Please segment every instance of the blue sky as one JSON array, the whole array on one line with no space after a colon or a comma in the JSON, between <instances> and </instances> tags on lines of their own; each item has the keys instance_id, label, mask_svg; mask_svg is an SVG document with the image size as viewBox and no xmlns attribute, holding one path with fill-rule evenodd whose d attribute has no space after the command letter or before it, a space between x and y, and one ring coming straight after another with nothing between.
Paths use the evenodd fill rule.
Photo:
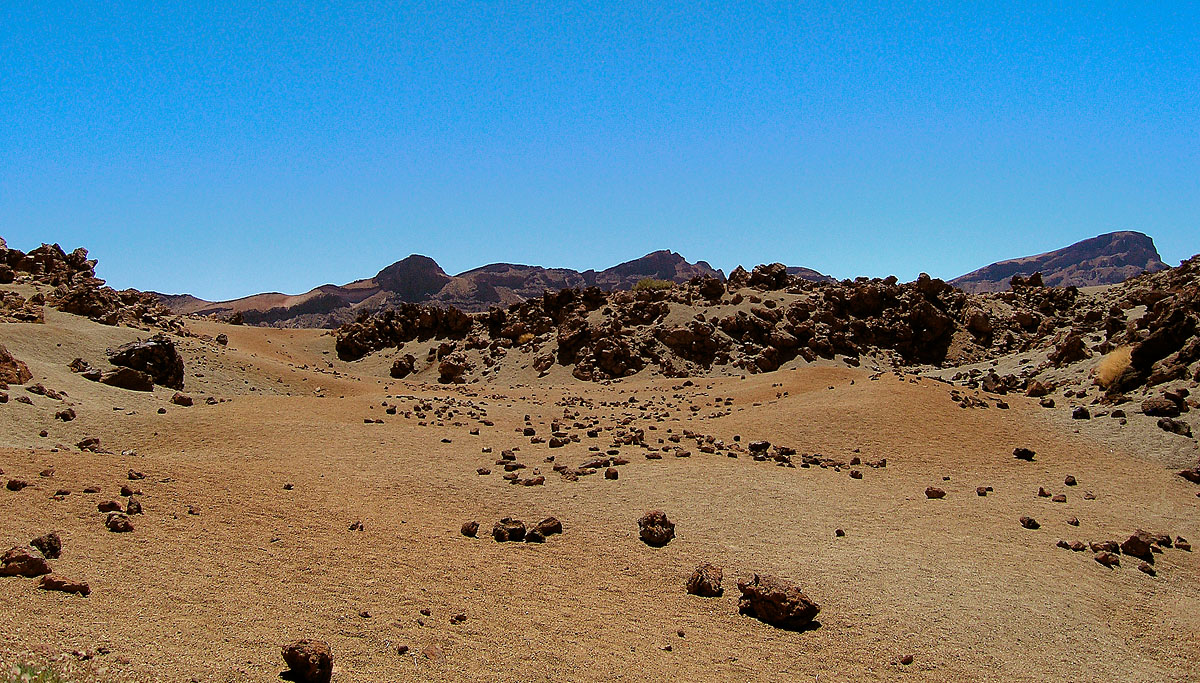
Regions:
<instances>
[{"instance_id":1,"label":"blue sky","mask_svg":"<svg viewBox=\"0 0 1200 683\"><path fill-rule=\"evenodd\" d=\"M325 3L4 3L0 10L0 235L20 249L46 241L89 248L112 285L224 298L271 290L293 292L365 276L411 253L429 254L451 273L498 260L597 270L663 247L726 269L776 260L840 276L952 277L999 259L1050 250L1103 232L1128 228L1151 234L1169 264L1200 251L1200 8L1194 3L699 3L464 3L440 1L331 8Z\"/></svg>"}]
</instances>

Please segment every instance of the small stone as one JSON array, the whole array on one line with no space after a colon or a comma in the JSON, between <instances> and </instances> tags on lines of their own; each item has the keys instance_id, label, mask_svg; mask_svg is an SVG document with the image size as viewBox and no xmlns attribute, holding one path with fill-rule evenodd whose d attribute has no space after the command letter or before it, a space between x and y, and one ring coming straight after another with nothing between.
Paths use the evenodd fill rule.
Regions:
<instances>
[{"instance_id":1,"label":"small stone","mask_svg":"<svg viewBox=\"0 0 1200 683\"><path fill-rule=\"evenodd\" d=\"M1107 551L1097 552L1094 558L1095 561L1107 567L1112 568L1120 565L1120 558L1115 554Z\"/></svg>"},{"instance_id":2,"label":"small stone","mask_svg":"<svg viewBox=\"0 0 1200 683\"><path fill-rule=\"evenodd\" d=\"M689 594L705 597L720 597L723 593L722 583L723 573L720 568L710 563L705 562L696 567L686 583L686 589Z\"/></svg>"},{"instance_id":3,"label":"small stone","mask_svg":"<svg viewBox=\"0 0 1200 683\"><path fill-rule=\"evenodd\" d=\"M1065 477L1064 484L1067 486L1076 486L1077 484L1076 478L1072 475L1068 475Z\"/></svg>"},{"instance_id":4,"label":"small stone","mask_svg":"<svg viewBox=\"0 0 1200 683\"><path fill-rule=\"evenodd\" d=\"M492 534L494 539L498 542L521 542L525 539L526 528L523 522L506 516L494 525Z\"/></svg>"},{"instance_id":5,"label":"small stone","mask_svg":"<svg viewBox=\"0 0 1200 683\"><path fill-rule=\"evenodd\" d=\"M134 528L129 518L126 514L119 512L109 512L105 522L106 526L110 532L119 533L133 532Z\"/></svg>"},{"instance_id":6,"label":"small stone","mask_svg":"<svg viewBox=\"0 0 1200 683\"><path fill-rule=\"evenodd\" d=\"M1156 576L1156 571L1153 566L1148 563L1144 561L1138 565L1137 569L1142 572L1148 575L1152 576Z\"/></svg>"},{"instance_id":7,"label":"small stone","mask_svg":"<svg viewBox=\"0 0 1200 683\"><path fill-rule=\"evenodd\" d=\"M1040 525L1034 518L1026 516L1022 516L1019 521L1022 527L1033 530L1039 529Z\"/></svg>"},{"instance_id":8,"label":"small stone","mask_svg":"<svg viewBox=\"0 0 1200 683\"><path fill-rule=\"evenodd\" d=\"M51 532L30 540L30 545L36 549L47 559L56 559L60 557L62 547L61 538L57 532Z\"/></svg>"},{"instance_id":9,"label":"small stone","mask_svg":"<svg viewBox=\"0 0 1200 683\"><path fill-rule=\"evenodd\" d=\"M1014 448L1013 454L1015 458L1027 461L1033 461L1036 453L1031 449L1022 447Z\"/></svg>"},{"instance_id":10,"label":"small stone","mask_svg":"<svg viewBox=\"0 0 1200 683\"><path fill-rule=\"evenodd\" d=\"M79 595L83 597L90 595L90 588L86 582L72 580L67 578L52 574L48 574L41 577L36 588L43 590L50 591L56 591Z\"/></svg>"},{"instance_id":11,"label":"small stone","mask_svg":"<svg viewBox=\"0 0 1200 683\"><path fill-rule=\"evenodd\" d=\"M946 493L944 490L936 487L929 487L925 490L925 494L928 499L940 499L945 497Z\"/></svg>"},{"instance_id":12,"label":"small stone","mask_svg":"<svg viewBox=\"0 0 1200 683\"><path fill-rule=\"evenodd\" d=\"M461 528L462 535L473 538L477 536L479 525L477 521L472 520L464 523Z\"/></svg>"}]
</instances>

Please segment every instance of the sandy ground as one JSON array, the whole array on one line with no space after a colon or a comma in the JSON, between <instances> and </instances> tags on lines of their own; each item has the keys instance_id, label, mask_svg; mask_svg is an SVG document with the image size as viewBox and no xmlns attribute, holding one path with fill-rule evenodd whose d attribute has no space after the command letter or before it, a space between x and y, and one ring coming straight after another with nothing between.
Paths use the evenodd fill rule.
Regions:
<instances>
[{"instance_id":1,"label":"sandy ground","mask_svg":"<svg viewBox=\"0 0 1200 683\"><path fill-rule=\"evenodd\" d=\"M77 356L103 367L105 349L138 337L138 330L109 328L47 309L45 325L0 324L0 340L48 387L66 392L79 417L65 424L52 417L64 404L42 397L0 405L0 475L34 484L18 493L0 489L0 541L8 547L58 529L65 545L54 571L90 582L90 598L37 591L34 579L0 578L0 663L84 651L96 654L82 666L100 680L277 681L283 668L280 643L302 637L329 640L335 656L335 681L448 680L1143 680L1193 681L1200 654L1198 555L1170 548L1157 557L1155 578L1137 571L1132 557L1113 571L1055 541L1123 539L1138 527L1200 540L1197 488L1169 470L1179 455L1137 435L1098 424L1081 429L1024 397L1007 397L1010 409L960 409L942 382L848 368L808 367L749 377L682 380L637 378L604 385L509 374L502 383L450 387L389 379L382 358L351 365L335 360L332 337L314 330L275 330L191 322L196 335L229 334L228 348L199 337L179 340L194 407L173 406L169 389L141 394L90 383L65 368ZM795 633L738 614L736 579L750 572L773 573L796 582L822 606L818 627ZM687 438L688 458L675 458L672 437L687 429L744 444L756 438L839 459L887 460L886 468L861 468L861 481L833 468L795 468L702 452ZM654 461L638 446L621 446L620 479L563 479L545 459L576 466L611 442L621 423L645 429L647 445L669 449ZM495 543L487 533L495 521L510 514L531 523L553 514L566 530L543 545ZM116 498L123 483L139 487L145 511L129 534L107 532L96 503ZM636 518L659 507L677 524L677 539L657 550L638 541ZM684 579L703 560L724 567L725 596L704 599L685 594ZM544 486L511 486L494 463L501 450L518 447L517 459L547 477ZM580 441L555 450L521 435L526 416L542 438L556 419ZM113 454L81 453L70 445L93 435ZM458 528L472 518L481 524L480 539L465 538ZM1012 458L1017 445L1037 450L1034 463ZM949 492L944 500L926 500L924 489L936 485ZM1036 496L1039 487L1068 496L1065 504ZM1022 514L1039 520L1038 531L1020 527ZM130 468L147 475L130 483Z\"/></svg>"}]
</instances>

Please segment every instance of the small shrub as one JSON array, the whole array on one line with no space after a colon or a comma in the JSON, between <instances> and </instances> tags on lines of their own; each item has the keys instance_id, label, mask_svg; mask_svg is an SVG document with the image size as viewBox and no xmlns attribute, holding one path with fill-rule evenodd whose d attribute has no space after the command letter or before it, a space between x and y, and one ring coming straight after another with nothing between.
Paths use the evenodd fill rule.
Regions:
<instances>
[{"instance_id":1,"label":"small shrub","mask_svg":"<svg viewBox=\"0 0 1200 683\"><path fill-rule=\"evenodd\" d=\"M522 334L518 337L517 342L520 346L528 343L534 339L535 335L531 333L527 332Z\"/></svg>"},{"instance_id":2,"label":"small shrub","mask_svg":"<svg viewBox=\"0 0 1200 683\"><path fill-rule=\"evenodd\" d=\"M1106 354L1101 360L1094 373L1095 383L1106 389L1114 383L1124 372L1129 367L1131 360L1131 346L1121 346Z\"/></svg>"},{"instance_id":3,"label":"small shrub","mask_svg":"<svg viewBox=\"0 0 1200 683\"><path fill-rule=\"evenodd\" d=\"M633 287L633 291L645 291L668 290L675 284L668 280L649 278L644 278L636 283Z\"/></svg>"},{"instance_id":4,"label":"small shrub","mask_svg":"<svg viewBox=\"0 0 1200 683\"><path fill-rule=\"evenodd\" d=\"M18 664L5 671L0 671L0 683L66 683L63 678L51 668L30 664Z\"/></svg>"}]
</instances>

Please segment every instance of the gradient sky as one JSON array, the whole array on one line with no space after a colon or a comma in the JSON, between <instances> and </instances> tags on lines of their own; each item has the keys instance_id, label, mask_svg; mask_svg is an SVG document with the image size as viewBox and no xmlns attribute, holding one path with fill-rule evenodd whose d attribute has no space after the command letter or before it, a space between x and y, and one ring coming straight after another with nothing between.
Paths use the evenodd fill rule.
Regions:
<instances>
[{"instance_id":1,"label":"gradient sky","mask_svg":"<svg viewBox=\"0 0 1200 683\"><path fill-rule=\"evenodd\" d=\"M1103 232L1130 228L1151 234L1169 264L1200 251L1200 11L1198 3L882 3L465 3L442 1L331 8L325 3L4 2L0 8L0 235L22 250L46 241L89 248L110 284L223 299L271 289L292 293L367 276L412 252L430 255L451 274L497 260L597 270L663 247L723 268L775 261L808 266L839 277L931 274L949 278L1000 259L1047 251Z\"/></svg>"}]
</instances>

